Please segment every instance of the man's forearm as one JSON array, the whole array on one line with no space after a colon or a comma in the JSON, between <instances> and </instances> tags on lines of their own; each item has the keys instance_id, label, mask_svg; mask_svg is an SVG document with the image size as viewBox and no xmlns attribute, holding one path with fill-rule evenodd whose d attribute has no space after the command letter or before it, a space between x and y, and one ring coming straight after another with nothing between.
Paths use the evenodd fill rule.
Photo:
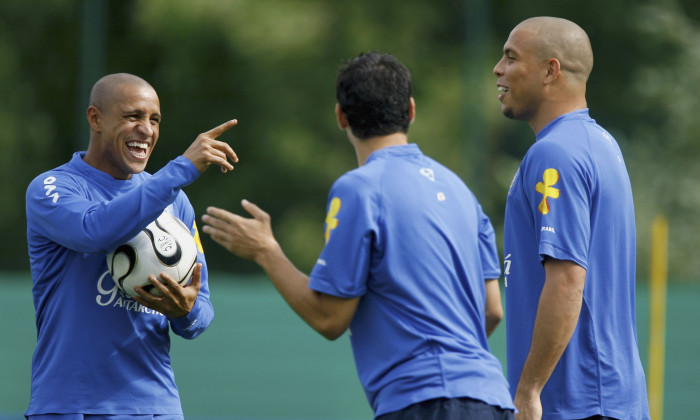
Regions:
<instances>
[{"instance_id":1,"label":"man's forearm","mask_svg":"<svg viewBox=\"0 0 700 420\"><path fill-rule=\"evenodd\" d=\"M576 327L581 309L586 270L570 261L558 261L552 260L545 263L546 273L546 279L538 306L531 347L522 372L517 391L525 395L539 394L553 371L567 346Z\"/></svg>"}]
</instances>

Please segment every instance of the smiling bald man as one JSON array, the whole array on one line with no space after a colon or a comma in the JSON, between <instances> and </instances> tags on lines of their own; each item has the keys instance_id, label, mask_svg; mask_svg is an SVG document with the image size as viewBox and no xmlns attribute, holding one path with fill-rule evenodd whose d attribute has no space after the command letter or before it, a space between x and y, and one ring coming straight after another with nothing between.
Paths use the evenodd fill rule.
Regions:
<instances>
[{"instance_id":1,"label":"smiling bald man","mask_svg":"<svg viewBox=\"0 0 700 420\"><path fill-rule=\"evenodd\" d=\"M537 138L524 157L508 192L504 228L507 358L508 379L517 409L516 419L616 419L647 420L649 416L644 374L637 347L635 304L636 234L632 189L620 148L612 135L590 118L586 98L586 84L593 66L593 53L588 36L580 26L568 20L552 17L535 17L522 22L513 29L503 48L503 56L494 68L502 111L506 117L527 122Z\"/></svg>"}]
</instances>

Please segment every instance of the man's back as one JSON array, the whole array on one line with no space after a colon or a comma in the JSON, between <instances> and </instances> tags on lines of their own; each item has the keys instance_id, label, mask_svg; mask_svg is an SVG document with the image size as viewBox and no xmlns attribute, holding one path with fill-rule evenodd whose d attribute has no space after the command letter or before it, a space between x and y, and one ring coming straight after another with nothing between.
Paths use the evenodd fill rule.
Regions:
<instances>
[{"instance_id":1,"label":"man's back","mask_svg":"<svg viewBox=\"0 0 700 420\"><path fill-rule=\"evenodd\" d=\"M489 352L484 327L484 278L499 278L500 269L497 253L487 253L480 236L488 243L493 234L490 224L473 195L456 175L431 159L424 156L415 144L385 148L373 153L363 166L346 174L336 182L330 194L330 213L338 221L327 236L328 241L312 274L310 287L321 292L350 297L362 296L351 326L351 338L359 375L376 415L400 409L417 401L441 397L471 397L495 405L509 406L510 400L500 364Z\"/></svg>"}]
</instances>

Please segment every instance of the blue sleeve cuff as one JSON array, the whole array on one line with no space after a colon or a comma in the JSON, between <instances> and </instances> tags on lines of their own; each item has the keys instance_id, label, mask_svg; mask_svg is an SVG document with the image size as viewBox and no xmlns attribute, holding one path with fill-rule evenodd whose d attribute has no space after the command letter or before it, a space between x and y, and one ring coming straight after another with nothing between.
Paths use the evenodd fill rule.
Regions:
<instances>
[{"instance_id":1,"label":"blue sleeve cuff","mask_svg":"<svg viewBox=\"0 0 700 420\"><path fill-rule=\"evenodd\" d=\"M558 247L554 245L547 242L542 242L539 247L540 261L542 264L547 257L554 259L560 260L571 261L584 268L584 269L588 269L587 261L582 257L577 256Z\"/></svg>"},{"instance_id":2,"label":"blue sleeve cuff","mask_svg":"<svg viewBox=\"0 0 700 420\"><path fill-rule=\"evenodd\" d=\"M174 159L174 162L179 166L183 168L185 177L187 181L187 185L195 181L200 175L199 171L193 163L187 158L181 155Z\"/></svg>"},{"instance_id":3,"label":"blue sleeve cuff","mask_svg":"<svg viewBox=\"0 0 700 420\"><path fill-rule=\"evenodd\" d=\"M197 329L201 317L202 307L199 297L198 297L193 306L192 310L186 315L182 317L176 318L171 318L170 322L173 328L173 329L184 332L193 331Z\"/></svg>"}]
</instances>

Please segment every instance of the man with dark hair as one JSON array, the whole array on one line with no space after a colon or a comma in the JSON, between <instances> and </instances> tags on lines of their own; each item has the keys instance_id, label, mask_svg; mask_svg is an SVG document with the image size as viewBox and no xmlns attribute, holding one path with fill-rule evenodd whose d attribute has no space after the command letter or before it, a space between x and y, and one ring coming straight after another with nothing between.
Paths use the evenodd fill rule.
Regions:
<instances>
[{"instance_id":1,"label":"man with dark hair","mask_svg":"<svg viewBox=\"0 0 700 420\"><path fill-rule=\"evenodd\" d=\"M196 228L194 210L182 188L193 182L211 165L219 165L224 172L234 168L228 160L238 161L229 144L215 139L237 123L234 119L200 135L185 152L152 175L144 171L159 137L161 119L160 102L154 88L142 78L126 73L106 75L94 84L86 114L91 133L87 150L76 152L69 162L40 175L31 182L26 193L27 234L36 314L37 344L32 363L31 397L26 416L30 419L51 420L106 419L144 419L175 420L184 418L169 356L170 331L186 339L194 339L209 327L214 314L209 295L206 264ZM187 224L200 247L191 283L183 286L167 275L150 276L150 282L161 294L156 296L139 287L133 299L124 294L109 275L105 255L145 227L165 210Z\"/></svg>"},{"instance_id":2,"label":"man with dark hair","mask_svg":"<svg viewBox=\"0 0 700 420\"><path fill-rule=\"evenodd\" d=\"M242 205L254 218L245 218L211 206L203 217L205 233L233 253L258 263L290 306L316 331L332 341L349 329L359 378L376 417L385 420L412 419L512 419L512 403L500 363L488 350L487 336L502 317L498 280L500 269L492 225L472 193L454 173L421 153L417 145L408 143L407 131L415 115L415 103L411 95L411 77L407 69L392 55L372 53L357 57L341 68L337 80L336 116L339 127L345 131L356 152L359 167L341 176L330 190L325 227L325 246L309 277L293 266L273 236L269 214L244 199Z\"/></svg>"},{"instance_id":3,"label":"man with dark hair","mask_svg":"<svg viewBox=\"0 0 700 420\"><path fill-rule=\"evenodd\" d=\"M357 61L354 65L352 71L341 71L337 78L337 100L345 114L355 136L361 139L366 139L382 135L388 135L396 132L407 133L411 120L410 112L411 90L412 90L410 73L400 62L386 59L378 55L368 55L366 59Z\"/></svg>"}]
</instances>

